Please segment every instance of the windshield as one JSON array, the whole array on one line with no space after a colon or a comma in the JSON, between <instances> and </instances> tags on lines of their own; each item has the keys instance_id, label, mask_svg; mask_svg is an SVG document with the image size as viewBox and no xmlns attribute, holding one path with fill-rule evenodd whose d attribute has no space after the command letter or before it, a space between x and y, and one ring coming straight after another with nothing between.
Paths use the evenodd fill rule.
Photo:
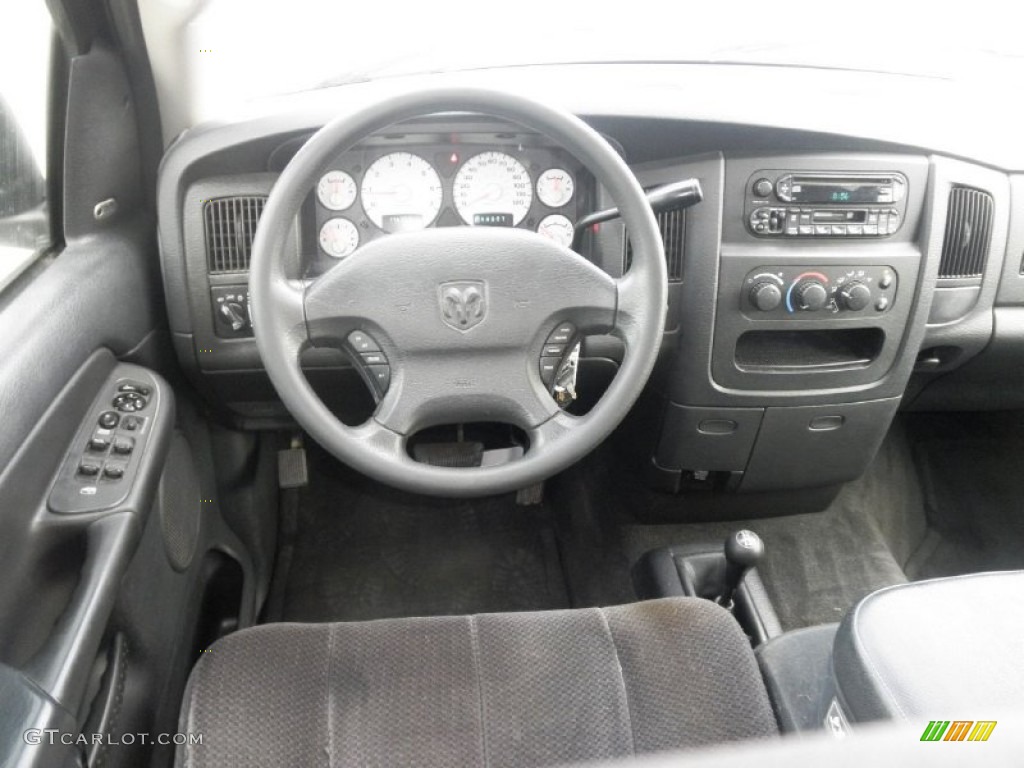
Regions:
<instances>
[{"instance_id":1,"label":"windshield","mask_svg":"<svg viewBox=\"0 0 1024 768\"><path fill-rule=\"evenodd\" d=\"M1013 3L973 2L954 13L937 4L787 2L775 4L761 2L673 3L662 0L633 0L616 4L521 0L504 4L442 0L426 3L353 2L342 0L288 0L284 2L254 2L250 0L208 0L197 5L183 24L184 44L195 58L189 81L206 117L215 116L231 105L262 96L413 73L537 64L589 62L720 62L804 66L897 73L928 77L1007 81L1007 66L1020 73L1022 48ZM181 0L142 0L143 5L184 6Z\"/></svg>"}]
</instances>

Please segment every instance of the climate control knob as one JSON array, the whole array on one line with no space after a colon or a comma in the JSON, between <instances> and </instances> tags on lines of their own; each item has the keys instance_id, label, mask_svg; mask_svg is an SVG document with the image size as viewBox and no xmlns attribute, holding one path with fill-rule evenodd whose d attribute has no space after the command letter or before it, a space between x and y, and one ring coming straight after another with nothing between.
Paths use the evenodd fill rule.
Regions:
<instances>
[{"instance_id":1,"label":"climate control knob","mask_svg":"<svg viewBox=\"0 0 1024 768\"><path fill-rule=\"evenodd\" d=\"M797 308L804 311L818 311L824 308L828 300L828 292L825 285L821 281L814 279L801 280L794 289L794 293L797 300Z\"/></svg>"},{"instance_id":2,"label":"climate control knob","mask_svg":"<svg viewBox=\"0 0 1024 768\"><path fill-rule=\"evenodd\" d=\"M839 297L843 307L851 311L860 311L866 308L872 301L872 293L869 287L863 283L858 281L854 281L845 285L839 292Z\"/></svg>"},{"instance_id":3,"label":"climate control knob","mask_svg":"<svg viewBox=\"0 0 1024 768\"><path fill-rule=\"evenodd\" d=\"M749 292L749 299L752 305L761 311L768 312L777 308L780 304L782 300L782 292L780 288L776 283L768 281L762 281L754 285Z\"/></svg>"}]
</instances>

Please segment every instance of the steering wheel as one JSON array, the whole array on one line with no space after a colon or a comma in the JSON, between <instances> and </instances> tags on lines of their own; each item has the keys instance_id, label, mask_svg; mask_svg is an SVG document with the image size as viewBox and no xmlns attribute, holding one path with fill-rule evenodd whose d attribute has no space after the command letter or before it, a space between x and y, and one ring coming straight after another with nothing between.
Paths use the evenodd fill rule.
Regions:
<instances>
[{"instance_id":1,"label":"steering wheel","mask_svg":"<svg viewBox=\"0 0 1024 768\"><path fill-rule=\"evenodd\" d=\"M641 187L618 153L597 133L574 115L517 95L480 89L428 89L391 96L328 123L308 140L283 171L269 195L253 244L249 287L254 334L264 366L281 399L302 428L339 460L379 481L416 493L463 497L496 494L527 487L564 469L598 446L624 418L648 380L661 344L667 300L667 277L659 228ZM629 231L633 252L631 269L616 280L578 254L532 231L488 227L445 227L389 235L370 242L311 282L288 278L282 254L297 213L331 160L370 134L407 119L443 112L471 112L502 118L548 135L585 164L616 202ZM372 417L359 426L346 426L321 402L302 373L298 356L308 346L344 346L356 330L375 340L391 365L390 382ZM583 417L561 411L541 379L538 362L550 334L568 323L581 334L614 334L623 340L626 352L620 370L598 403ZM447 468L417 462L408 453L408 438L428 426L482 421L510 423L525 431L530 443L523 457L498 466Z\"/></svg>"}]
</instances>

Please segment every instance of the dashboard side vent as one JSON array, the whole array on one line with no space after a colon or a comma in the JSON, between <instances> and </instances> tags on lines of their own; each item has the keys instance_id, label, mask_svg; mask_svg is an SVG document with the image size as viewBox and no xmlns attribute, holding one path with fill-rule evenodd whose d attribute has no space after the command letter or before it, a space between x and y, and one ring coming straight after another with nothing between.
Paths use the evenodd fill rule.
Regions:
<instances>
[{"instance_id":1,"label":"dashboard side vent","mask_svg":"<svg viewBox=\"0 0 1024 768\"><path fill-rule=\"evenodd\" d=\"M985 263L991 240L994 202L990 193L969 187L954 186L949 195L946 225L939 272L939 278L962 278L982 276Z\"/></svg>"},{"instance_id":2,"label":"dashboard side vent","mask_svg":"<svg viewBox=\"0 0 1024 768\"><path fill-rule=\"evenodd\" d=\"M669 282L677 283L682 281L686 214L685 210L676 210L659 213L656 216L664 245L667 271ZM623 267L624 271L628 270L632 262L632 246L627 236L626 242Z\"/></svg>"},{"instance_id":3,"label":"dashboard side vent","mask_svg":"<svg viewBox=\"0 0 1024 768\"><path fill-rule=\"evenodd\" d=\"M218 198L206 201L203 212L206 241L208 272L213 274L248 272L256 226L266 203L266 197L259 196Z\"/></svg>"}]
</instances>

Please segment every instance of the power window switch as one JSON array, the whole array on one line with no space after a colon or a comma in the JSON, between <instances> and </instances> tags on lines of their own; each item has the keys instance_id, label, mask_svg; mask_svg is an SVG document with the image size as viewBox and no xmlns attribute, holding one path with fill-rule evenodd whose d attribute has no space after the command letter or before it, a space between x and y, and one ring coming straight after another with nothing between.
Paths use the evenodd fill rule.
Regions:
<instances>
[{"instance_id":1,"label":"power window switch","mask_svg":"<svg viewBox=\"0 0 1024 768\"><path fill-rule=\"evenodd\" d=\"M78 474L84 477L94 477L99 474L101 467L100 465L92 462L84 461L78 465Z\"/></svg>"},{"instance_id":2,"label":"power window switch","mask_svg":"<svg viewBox=\"0 0 1024 768\"><path fill-rule=\"evenodd\" d=\"M132 453L134 446L134 441L127 438L116 438L113 444L113 452L119 455L126 456Z\"/></svg>"},{"instance_id":3,"label":"power window switch","mask_svg":"<svg viewBox=\"0 0 1024 768\"><path fill-rule=\"evenodd\" d=\"M103 468L103 476L108 479L113 480L119 480L124 477L125 469L123 465L113 464L109 464Z\"/></svg>"},{"instance_id":4,"label":"power window switch","mask_svg":"<svg viewBox=\"0 0 1024 768\"><path fill-rule=\"evenodd\" d=\"M102 437L94 437L89 440L88 446L89 450L95 452L105 452L110 445L110 441Z\"/></svg>"}]
</instances>

